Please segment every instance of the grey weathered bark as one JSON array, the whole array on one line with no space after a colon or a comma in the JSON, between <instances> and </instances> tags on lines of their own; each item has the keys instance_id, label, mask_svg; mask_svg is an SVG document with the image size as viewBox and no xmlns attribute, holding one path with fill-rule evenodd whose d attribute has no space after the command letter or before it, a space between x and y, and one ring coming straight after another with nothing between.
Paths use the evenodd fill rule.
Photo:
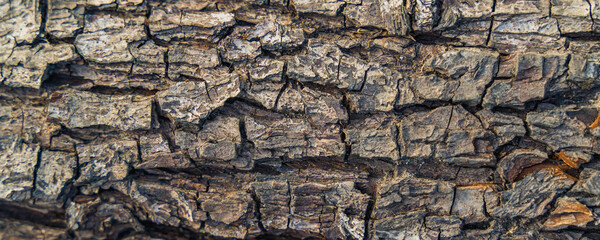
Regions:
<instances>
[{"instance_id":1,"label":"grey weathered bark","mask_svg":"<svg viewBox=\"0 0 600 240\"><path fill-rule=\"evenodd\" d=\"M117 0L0 0L0 239L484 239L600 239L599 99L600 95L600 0L587 0Z\"/></svg>"}]
</instances>

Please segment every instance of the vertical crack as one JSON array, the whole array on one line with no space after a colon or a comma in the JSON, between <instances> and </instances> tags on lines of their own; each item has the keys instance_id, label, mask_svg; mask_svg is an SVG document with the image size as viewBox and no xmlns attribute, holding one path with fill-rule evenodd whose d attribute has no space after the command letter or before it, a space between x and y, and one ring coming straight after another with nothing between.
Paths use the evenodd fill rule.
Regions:
<instances>
[{"instance_id":1,"label":"vertical crack","mask_svg":"<svg viewBox=\"0 0 600 240\"><path fill-rule=\"evenodd\" d=\"M260 210L260 208L262 204L259 197L258 196L255 191L251 190L250 191L251 196L254 201L256 210L255 211L256 216L258 223L259 228L263 233L267 232L267 231L263 224L262 219L262 214Z\"/></svg>"},{"instance_id":2,"label":"vertical crack","mask_svg":"<svg viewBox=\"0 0 600 240\"><path fill-rule=\"evenodd\" d=\"M343 159L344 164L349 162L349 158L352 153L352 144L348 138L347 137L346 131L345 131L343 126L341 126L340 131L341 137L341 141L344 143L345 147L345 151Z\"/></svg>"},{"instance_id":3,"label":"vertical crack","mask_svg":"<svg viewBox=\"0 0 600 240\"><path fill-rule=\"evenodd\" d=\"M341 63L344 56L343 54L338 60L336 80L336 82L339 82L340 80L340 73Z\"/></svg>"},{"instance_id":4,"label":"vertical crack","mask_svg":"<svg viewBox=\"0 0 600 240\"><path fill-rule=\"evenodd\" d=\"M590 8L589 11L589 15L592 22L592 28L590 29L592 33L593 31L594 33L595 22L593 16L593 8L592 4L590 0L586 0L586 1L588 4Z\"/></svg>"},{"instance_id":5,"label":"vertical crack","mask_svg":"<svg viewBox=\"0 0 600 240\"><path fill-rule=\"evenodd\" d=\"M163 60L165 64L165 72L164 76L170 79L169 74L169 63L168 54L170 50L170 48L167 48L167 52L166 50L163 57Z\"/></svg>"},{"instance_id":6,"label":"vertical crack","mask_svg":"<svg viewBox=\"0 0 600 240\"><path fill-rule=\"evenodd\" d=\"M496 59L492 72L492 79L485 85L484 90L481 95L479 101L479 105L483 106L483 101L488 93L489 90L494 83L499 70L500 59L499 55ZM459 84L461 83L459 80Z\"/></svg>"},{"instance_id":7,"label":"vertical crack","mask_svg":"<svg viewBox=\"0 0 600 240\"><path fill-rule=\"evenodd\" d=\"M394 143L396 148L397 154L398 152L397 158L400 159L401 159L402 156L400 146L398 142L398 140L400 136L400 127L397 121L391 126L395 129L393 129L394 135L393 134ZM396 166L398 164L397 160L396 162Z\"/></svg>"},{"instance_id":8,"label":"vertical crack","mask_svg":"<svg viewBox=\"0 0 600 240\"><path fill-rule=\"evenodd\" d=\"M39 30L41 35L45 37L47 19L48 9L48 0L40 0L39 2L39 6L41 14L41 19L40 28Z\"/></svg>"},{"instance_id":9,"label":"vertical crack","mask_svg":"<svg viewBox=\"0 0 600 240\"><path fill-rule=\"evenodd\" d=\"M483 193L483 210L484 214L486 217L490 217L490 214L488 212L487 201L487 197L486 199L487 194L486 193L490 190L486 188L486 189ZM456 193L455 194L456 196Z\"/></svg>"},{"instance_id":10,"label":"vertical crack","mask_svg":"<svg viewBox=\"0 0 600 240\"><path fill-rule=\"evenodd\" d=\"M40 167L42 159L42 149L40 148L37 154L36 163L34 167L33 174L33 181L32 188L30 192L30 196L32 199L34 205L36 201L33 197L33 196L37 188L37 179L38 171Z\"/></svg>"},{"instance_id":11,"label":"vertical crack","mask_svg":"<svg viewBox=\"0 0 600 240\"><path fill-rule=\"evenodd\" d=\"M368 201L364 222L364 240L369 240L374 239L375 235L374 223L372 222L373 216L377 202L378 198L377 189L376 187L375 189L372 193L372 199Z\"/></svg>"},{"instance_id":12,"label":"vertical crack","mask_svg":"<svg viewBox=\"0 0 600 240\"><path fill-rule=\"evenodd\" d=\"M149 23L149 19L151 15L152 11L152 7L151 4L146 4L147 6L147 12L145 13L144 30L148 38L148 39L152 39L151 30L150 32Z\"/></svg>"},{"instance_id":13,"label":"vertical crack","mask_svg":"<svg viewBox=\"0 0 600 240\"><path fill-rule=\"evenodd\" d=\"M492 34L494 25L495 17L496 16L492 16L490 23L490 27L489 28L487 37L486 42L486 46L490 46L491 42Z\"/></svg>"},{"instance_id":14,"label":"vertical crack","mask_svg":"<svg viewBox=\"0 0 600 240\"><path fill-rule=\"evenodd\" d=\"M210 190L210 180L209 180L207 181L206 182L206 188L205 192L209 192Z\"/></svg>"},{"instance_id":15,"label":"vertical crack","mask_svg":"<svg viewBox=\"0 0 600 240\"><path fill-rule=\"evenodd\" d=\"M361 92L362 92L366 84L368 76L368 72L371 70L372 66L368 66L370 67L365 71L362 84L361 85L358 91Z\"/></svg>"},{"instance_id":16,"label":"vertical crack","mask_svg":"<svg viewBox=\"0 0 600 240\"><path fill-rule=\"evenodd\" d=\"M445 129L446 131L448 130L450 125L452 121L454 109L454 104L451 108L450 115L448 121L448 122Z\"/></svg>"},{"instance_id":17,"label":"vertical crack","mask_svg":"<svg viewBox=\"0 0 600 240\"><path fill-rule=\"evenodd\" d=\"M137 146L138 160L137 158L138 163L142 163L143 162L142 159L142 155L141 146L140 137L138 137L135 139Z\"/></svg>"},{"instance_id":18,"label":"vertical crack","mask_svg":"<svg viewBox=\"0 0 600 240\"><path fill-rule=\"evenodd\" d=\"M210 92L209 87L207 82L204 82L204 86L206 93L207 96L210 102L213 102Z\"/></svg>"},{"instance_id":19,"label":"vertical crack","mask_svg":"<svg viewBox=\"0 0 600 240\"><path fill-rule=\"evenodd\" d=\"M286 76L287 66L287 62L283 67L281 81L284 81L284 84L278 93L278 94L275 100L273 107L274 110L277 110L278 105L279 101L285 90L289 87L290 83Z\"/></svg>"},{"instance_id":20,"label":"vertical crack","mask_svg":"<svg viewBox=\"0 0 600 240\"><path fill-rule=\"evenodd\" d=\"M79 155L77 149L77 144L73 144L74 149L74 153L76 162L76 166L73 178L73 180L75 180L79 178L81 174L80 165L80 160Z\"/></svg>"},{"instance_id":21,"label":"vertical crack","mask_svg":"<svg viewBox=\"0 0 600 240\"><path fill-rule=\"evenodd\" d=\"M292 205L293 197L291 187L291 185L289 181L290 180L286 181L288 188L288 193L289 197L288 201L289 213L287 225L287 229L290 229L291 219L293 215L293 210Z\"/></svg>"},{"instance_id":22,"label":"vertical crack","mask_svg":"<svg viewBox=\"0 0 600 240\"><path fill-rule=\"evenodd\" d=\"M452 214L455 203L457 190L457 186L454 186L453 189L453 195L452 202L450 207L449 214Z\"/></svg>"},{"instance_id":23,"label":"vertical crack","mask_svg":"<svg viewBox=\"0 0 600 240\"><path fill-rule=\"evenodd\" d=\"M24 131L25 115L25 109L22 107L20 108L19 109L21 113L21 125L19 134L22 139L24 136Z\"/></svg>"},{"instance_id":24,"label":"vertical crack","mask_svg":"<svg viewBox=\"0 0 600 240\"><path fill-rule=\"evenodd\" d=\"M133 70L134 66L137 62L137 59L136 59L134 54L133 53L131 48L134 46L129 46L127 49L129 53L132 57L133 58L133 62L131 62L131 65L129 71L127 75L130 76L133 74Z\"/></svg>"},{"instance_id":25,"label":"vertical crack","mask_svg":"<svg viewBox=\"0 0 600 240\"><path fill-rule=\"evenodd\" d=\"M497 0L493 0L491 10L492 18L491 16L490 26L488 32L487 40L486 41L486 45L489 46L490 46L492 33L495 19L494 13L495 13L496 4Z\"/></svg>"}]
</instances>

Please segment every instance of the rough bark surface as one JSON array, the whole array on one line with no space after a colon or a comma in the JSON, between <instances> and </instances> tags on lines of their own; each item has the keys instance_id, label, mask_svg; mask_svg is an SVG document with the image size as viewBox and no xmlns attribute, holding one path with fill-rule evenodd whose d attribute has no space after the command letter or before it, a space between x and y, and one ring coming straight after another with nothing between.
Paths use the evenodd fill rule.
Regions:
<instances>
[{"instance_id":1,"label":"rough bark surface","mask_svg":"<svg viewBox=\"0 0 600 240\"><path fill-rule=\"evenodd\" d=\"M600 25L600 0L0 0L0 239L600 239Z\"/></svg>"}]
</instances>

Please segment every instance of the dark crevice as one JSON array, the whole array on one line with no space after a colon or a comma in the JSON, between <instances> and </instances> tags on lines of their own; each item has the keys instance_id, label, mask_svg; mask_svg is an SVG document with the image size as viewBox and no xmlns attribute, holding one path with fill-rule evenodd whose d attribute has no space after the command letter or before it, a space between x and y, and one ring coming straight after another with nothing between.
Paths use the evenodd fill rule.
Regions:
<instances>
[{"instance_id":1,"label":"dark crevice","mask_svg":"<svg viewBox=\"0 0 600 240\"><path fill-rule=\"evenodd\" d=\"M74 151L74 155L76 162L76 167L74 172L73 177L72 179L74 180L78 179L81 175L80 163L79 152L77 149L77 144L73 144Z\"/></svg>"},{"instance_id":2,"label":"dark crevice","mask_svg":"<svg viewBox=\"0 0 600 240\"><path fill-rule=\"evenodd\" d=\"M41 21L40 28L39 30L41 35L44 36L46 33L46 29L48 10L48 1L50 0L39 0L39 4L41 17Z\"/></svg>"},{"instance_id":3,"label":"dark crevice","mask_svg":"<svg viewBox=\"0 0 600 240\"><path fill-rule=\"evenodd\" d=\"M284 74L282 74L281 82L282 81L285 83L279 91L274 103L273 108L275 110L279 109L278 108L280 99L283 94L288 87L290 87L290 80L288 80L286 75ZM283 71L283 73L287 72L287 64L284 64Z\"/></svg>"},{"instance_id":4,"label":"dark crevice","mask_svg":"<svg viewBox=\"0 0 600 240\"><path fill-rule=\"evenodd\" d=\"M260 210L262 205L260 199L255 192L251 190L250 194L255 204L255 213L260 230L264 233L268 232L264 226L262 220L262 214Z\"/></svg>"},{"instance_id":5,"label":"dark crevice","mask_svg":"<svg viewBox=\"0 0 600 240\"><path fill-rule=\"evenodd\" d=\"M451 110L450 113L448 120L448 122L445 128L446 132L447 130L447 128L448 130L452 121L454 111L454 107L456 106L453 105ZM448 136L444 137L445 138Z\"/></svg>"},{"instance_id":6,"label":"dark crevice","mask_svg":"<svg viewBox=\"0 0 600 240\"><path fill-rule=\"evenodd\" d=\"M573 41L582 41L595 42L600 41L600 33L592 32L580 32L578 33L561 33L560 36L566 38L567 38Z\"/></svg>"},{"instance_id":7,"label":"dark crevice","mask_svg":"<svg viewBox=\"0 0 600 240\"><path fill-rule=\"evenodd\" d=\"M492 38L494 24L495 18L493 15L490 22L490 26L489 28L487 37L486 42L486 46L490 46ZM495 4L495 0L494 1L494 6Z\"/></svg>"},{"instance_id":8,"label":"dark crevice","mask_svg":"<svg viewBox=\"0 0 600 240\"><path fill-rule=\"evenodd\" d=\"M455 186L453 186L453 194L452 201L450 207L449 213L452 214L453 212L453 210L456 200L457 191L457 187Z\"/></svg>"},{"instance_id":9,"label":"dark crevice","mask_svg":"<svg viewBox=\"0 0 600 240\"><path fill-rule=\"evenodd\" d=\"M345 130L346 128L347 127L342 125L340 128L340 130L341 142L344 144L345 148L343 159L344 164L345 163L349 163L349 159L352 153L352 144L348 138L348 137Z\"/></svg>"},{"instance_id":10,"label":"dark crevice","mask_svg":"<svg viewBox=\"0 0 600 240\"><path fill-rule=\"evenodd\" d=\"M147 8L145 15L144 28L144 30L146 34L148 39L152 39L153 37L150 30L149 24L149 20L151 16L152 12L152 7L150 4L146 4ZM144 1L149 1L147 0L146 0Z\"/></svg>"},{"instance_id":11,"label":"dark crevice","mask_svg":"<svg viewBox=\"0 0 600 240\"><path fill-rule=\"evenodd\" d=\"M418 43L425 45L434 45L445 44L458 43L461 41L457 38L455 38L447 37L440 34L442 33L436 32L424 32L422 33L418 33L415 35L413 35L414 40Z\"/></svg>"},{"instance_id":12,"label":"dark crevice","mask_svg":"<svg viewBox=\"0 0 600 240\"><path fill-rule=\"evenodd\" d=\"M35 198L33 198L35 192L37 188L37 181L38 173L42 160L42 155L43 151L44 150L40 149L37 154L37 159L36 163L34 167L33 174L33 179L32 188L30 194L32 197L34 205L35 203Z\"/></svg>"},{"instance_id":13,"label":"dark crevice","mask_svg":"<svg viewBox=\"0 0 600 240\"><path fill-rule=\"evenodd\" d=\"M61 228L67 228L67 221L66 217L65 210L60 208L45 208L19 203L12 202L0 199L0 218L4 218L21 220L43 225L52 227Z\"/></svg>"},{"instance_id":14,"label":"dark crevice","mask_svg":"<svg viewBox=\"0 0 600 240\"><path fill-rule=\"evenodd\" d=\"M130 67L127 74L129 76L133 75L133 71L134 67L137 63L137 58L136 60L134 57L133 62L130 63ZM134 55L132 52L130 47L127 48L127 49L131 56L135 56Z\"/></svg>"},{"instance_id":15,"label":"dark crevice","mask_svg":"<svg viewBox=\"0 0 600 240\"><path fill-rule=\"evenodd\" d=\"M151 90L143 88L138 87L134 87L126 89L119 88L107 86L104 86L96 85L87 90L90 92L107 95L134 95L151 96L155 95L158 91L159 90Z\"/></svg>"},{"instance_id":16,"label":"dark crevice","mask_svg":"<svg viewBox=\"0 0 600 240\"><path fill-rule=\"evenodd\" d=\"M364 240L370 240L374 239L374 235L375 231L373 221L373 217L377 200L377 193L374 193L368 203L366 210L364 222L365 222L364 231Z\"/></svg>"},{"instance_id":17,"label":"dark crevice","mask_svg":"<svg viewBox=\"0 0 600 240\"><path fill-rule=\"evenodd\" d=\"M288 179L288 181L286 181L288 189L288 194L289 198L287 203L288 209L289 207L287 226L286 228L290 230L291 218L293 215L292 203L293 201L293 196L291 184Z\"/></svg>"},{"instance_id":18,"label":"dark crevice","mask_svg":"<svg viewBox=\"0 0 600 240\"><path fill-rule=\"evenodd\" d=\"M366 84L368 77L368 73L370 70L372 66L371 66L365 71L364 75L363 80L359 89L357 92L362 92Z\"/></svg>"},{"instance_id":19,"label":"dark crevice","mask_svg":"<svg viewBox=\"0 0 600 240\"><path fill-rule=\"evenodd\" d=\"M485 85L484 90L478 101L480 107L481 105L482 107L486 94L487 96L488 92L495 82L495 77L498 73L499 69L499 66L500 58L497 58L492 71L492 79Z\"/></svg>"},{"instance_id":20,"label":"dark crevice","mask_svg":"<svg viewBox=\"0 0 600 240\"><path fill-rule=\"evenodd\" d=\"M139 137L135 139L136 143L137 157L136 162L137 160L137 163L141 163L143 162L141 145L140 140L140 138ZM131 166L132 165L136 163L131 163L130 166L130 170L133 170L133 166Z\"/></svg>"},{"instance_id":21,"label":"dark crevice","mask_svg":"<svg viewBox=\"0 0 600 240\"><path fill-rule=\"evenodd\" d=\"M591 31L594 32L595 22L594 18L593 17L593 7L591 1L592 0L586 0L586 1L588 4L590 9L589 14L590 19L592 22L592 27Z\"/></svg>"},{"instance_id":22,"label":"dark crevice","mask_svg":"<svg viewBox=\"0 0 600 240\"><path fill-rule=\"evenodd\" d=\"M476 222L478 223L474 223L464 224L462 228L464 230L484 230L489 228L490 227L490 223L488 222Z\"/></svg>"},{"instance_id":23,"label":"dark crevice","mask_svg":"<svg viewBox=\"0 0 600 240\"><path fill-rule=\"evenodd\" d=\"M208 236L200 234L195 231L180 227L175 227L157 224L151 221L145 220L138 220L143 225L145 230L150 236L159 238L174 239L215 239L213 238L205 238Z\"/></svg>"},{"instance_id":24,"label":"dark crevice","mask_svg":"<svg viewBox=\"0 0 600 240\"><path fill-rule=\"evenodd\" d=\"M223 112L226 112L231 111L231 114L240 115L244 115L238 112L242 111L247 109L242 109L236 108L237 106L235 105L244 105L244 107L248 108L248 107L270 112L279 113L274 109L268 109L261 104L257 102L244 98L238 97L234 97L227 100L226 99L224 106L221 107L217 109L213 112L215 115L220 114Z\"/></svg>"}]
</instances>

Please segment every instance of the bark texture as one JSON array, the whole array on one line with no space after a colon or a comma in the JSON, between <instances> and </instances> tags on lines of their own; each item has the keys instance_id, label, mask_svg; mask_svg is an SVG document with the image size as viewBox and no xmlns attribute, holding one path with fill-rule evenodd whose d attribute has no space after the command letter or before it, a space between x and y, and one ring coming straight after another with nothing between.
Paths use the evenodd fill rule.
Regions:
<instances>
[{"instance_id":1,"label":"bark texture","mask_svg":"<svg viewBox=\"0 0 600 240\"><path fill-rule=\"evenodd\" d=\"M0 0L0 239L600 239L600 25L600 0L111 0Z\"/></svg>"}]
</instances>

